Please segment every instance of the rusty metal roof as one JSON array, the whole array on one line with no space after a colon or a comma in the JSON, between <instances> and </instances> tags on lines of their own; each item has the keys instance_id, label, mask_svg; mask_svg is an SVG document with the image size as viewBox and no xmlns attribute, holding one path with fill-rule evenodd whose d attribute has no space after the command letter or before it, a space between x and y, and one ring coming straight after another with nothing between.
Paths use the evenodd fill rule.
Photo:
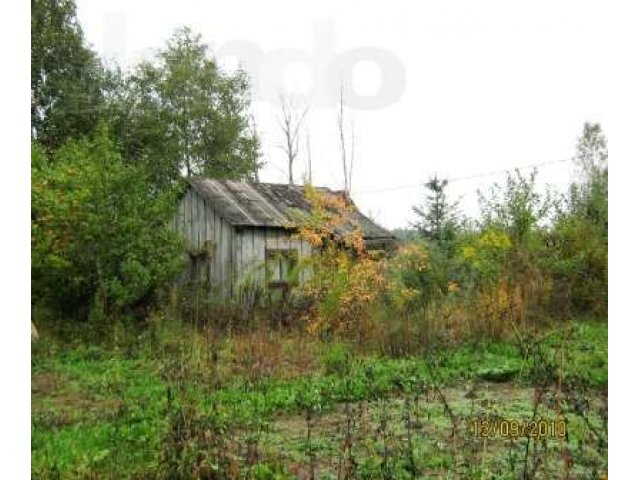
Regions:
<instances>
[{"instance_id":1,"label":"rusty metal roof","mask_svg":"<svg viewBox=\"0 0 640 480\"><path fill-rule=\"evenodd\" d=\"M191 187L203 197L219 215L234 226L288 228L294 220L296 211L303 215L311 213L311 205L305 195L303 186L279 184L245 182L197 177L186 178ZM395 239L392 233L376 224L357 209L350 199L354 208L350 215L350 222L352 226L356 226L361 229L366 240L382 239ZM333 191L326 188L315 187L323 192L334 195L342 195L342 192Z\"/></svg>"}]
</instances>

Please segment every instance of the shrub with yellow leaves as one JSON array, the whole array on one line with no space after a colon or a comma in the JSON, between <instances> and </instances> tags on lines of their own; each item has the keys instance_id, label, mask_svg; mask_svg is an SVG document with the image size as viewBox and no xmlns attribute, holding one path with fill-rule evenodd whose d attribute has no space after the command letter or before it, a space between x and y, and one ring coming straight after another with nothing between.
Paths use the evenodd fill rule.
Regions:
<instances>
[{"instance_id":1,"label":"shrub with yellow leaves","mask_svg":"<svg viewBox=\"0 0 640 480\"><path fill-rule=\"evenodd\" d=\"M520 324L524 317L523 301L521 288L518 284L510 285L504 277L501 277L495 285L484 285L479 288L475 294L473 300L473 314L476 326L475 331L478 333L483 333L491 337L497 337L501 335L505 327L508 328L515 324Z\"/></svg>"},{"instance_id":2,"label":"shrub with yellow leaves","mask_svg":"<svg viewBox=\"0 0 640 480\"><path fill-rule=\"evenodd\" d=\"M292 226L297 230L297 236L310 244L315 251L307 261L306 268L313 269L313 275L293 292L311 301L306 315L307 329L311 334L348 334L356 332L366 318L370 307L380 295L385 286L384 261L376 260L366 251L362 233L353 220L352 213L355 209L344 194L323 192L306 184L304 193L311 204L311 214L299 215Z\"/></svg>"},{"instance_id":3,"label":"shrub with yellow leaves","mask_svg":"<svg viewBox=\"0 0 640 480\"><path fill-rule=\"evenodd\" d=\"M469 278L474 278L481 283L489 282L493 283L498 280L499 275L507 259L509 253L512 248L512 244L508 235L503 231L495 229L490 229L478 235L473 236L460 246L459 251L459 255L462 261L463 265L466 265Z\"/></svg>"}]
</instances>

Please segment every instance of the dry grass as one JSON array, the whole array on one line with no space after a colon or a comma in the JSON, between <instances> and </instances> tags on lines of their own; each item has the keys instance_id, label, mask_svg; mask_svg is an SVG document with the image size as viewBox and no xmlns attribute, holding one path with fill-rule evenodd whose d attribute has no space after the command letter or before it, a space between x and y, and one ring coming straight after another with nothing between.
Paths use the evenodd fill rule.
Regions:
<instances>
[{"instance_id":1,"label":"dry grass","mask_svg":"<svg viewBox=\"0 0 640 480\"><path fill-rule=\"evenodd\" d=\"M224 352L224 363L231 366L229 371L233 375L241 375L257 379L265 377L292 378L316 371L318 367L318 359L321 348L319 341L301 333L263 328L259 328L258 330L234 334L227 338L227 347Z\"/></svg>"},{"instance_id":2,"label":"dry grass","mask_svg":"<svg viewBox=\"0 0 640 480\"><path fill-rule=\"evenodd\" d=\"M31 404L32 418L56 428L60 428L72 425L86 418L100 419L107 419L116 414L123 405L123 400L104 398L99 398L90 392L80 388L72 382L56 373L48 372L33 374L31 380Z\"/></svg>"}]
</instances>

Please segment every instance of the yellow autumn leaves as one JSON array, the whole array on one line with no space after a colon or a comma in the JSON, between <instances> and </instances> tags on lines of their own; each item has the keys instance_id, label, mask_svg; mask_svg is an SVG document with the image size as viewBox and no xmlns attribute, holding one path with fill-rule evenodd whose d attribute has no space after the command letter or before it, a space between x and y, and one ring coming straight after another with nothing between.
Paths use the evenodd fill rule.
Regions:
<instances>
[{"instance_id":1,"label":"yellow autumn leaves","mask_svg":"<svg viewBox=\"0 0 640 480\"><path fill-rule=\"evenodd\" d=\"M315 250L311 260L314 275L300 287L300 293L307 298L313 299L314 303L307 313L307 328L310 333L315 334L329 331L339 333L352 331L357 321L365 315L367 310L376 300L385 284L384 263L373 259L366 251L364 239L361 230L356 226L352 216L353 208L344 195L321 191L307 185L304 192L311 205L310 214L299 217L295 225L298 237L309 243Z\"/></svg>"},{"instance_id":2,"label":"yellow autumn leaves","mask_svg":"<svg viewBox=\"0 0 640 480\"><path fill-rule=\"evenodd\" d=\"M343 195L328 193L307 187L307 197L312 206L311 214L300 217L296 227L297 235L316 249L311 259L314 275L299 287L298 294L312 300L305 316L308 333L316 335L331 333L345 335L365 329L376 308L390 308L396 313L408 312L427 306L442 305L489 325L500 320L512 320L524 316L523 292L519 285L511 285L502 274L502 263L513 246L506 232L490 229L463 241L456 247L453 258L441 259L428 243L414 242L402 246L390 257L376 258L366 251L362 232L355 228L351 213L353 208ZM460 280L463 271L469 274L469 267L477 273L478 282L471 290Z\"/></svg>"},{"instance_id":3,"label":"yellow autumn leaves","mask_svg":"<svg viewBox=\"0 0 640 480\"><path fill-rule=\"evenodd\" d=\"M512 242L508 235L504 232L492 229L484 232L467 244L460 247L460 253L463 260L468 262L476 268L483 269L490 266L489 263L494 262L496 256L507 251L512 248Z\"/></svg>"}]
</instances>

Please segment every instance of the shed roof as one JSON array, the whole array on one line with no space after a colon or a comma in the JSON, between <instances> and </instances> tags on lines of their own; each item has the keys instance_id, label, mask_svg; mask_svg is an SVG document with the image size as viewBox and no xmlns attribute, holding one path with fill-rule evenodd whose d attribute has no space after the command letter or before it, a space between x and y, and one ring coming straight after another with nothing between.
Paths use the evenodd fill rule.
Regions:
<instances>
[{"instance_id":1,"label":"shed roof","mask_svg":"<svg viewBox=\"0 0 640 480\"><path fill-rule=\"evenodd\" d=\"M305 195L303 186L265 183L243 182L210 178L190 177L186 180L218 213L224 219L234 226L288 228L294 219L292 212L311 213L311 204ZM353 226L357 226L362 230L365 240L394 240L393 234L375 223L360 212L350 200L354 207L350 215L350 222ZM342 192L334 191L321 187L315 187L323 192L333 195L342 195Z\"/></svg>"}]
</instances>

